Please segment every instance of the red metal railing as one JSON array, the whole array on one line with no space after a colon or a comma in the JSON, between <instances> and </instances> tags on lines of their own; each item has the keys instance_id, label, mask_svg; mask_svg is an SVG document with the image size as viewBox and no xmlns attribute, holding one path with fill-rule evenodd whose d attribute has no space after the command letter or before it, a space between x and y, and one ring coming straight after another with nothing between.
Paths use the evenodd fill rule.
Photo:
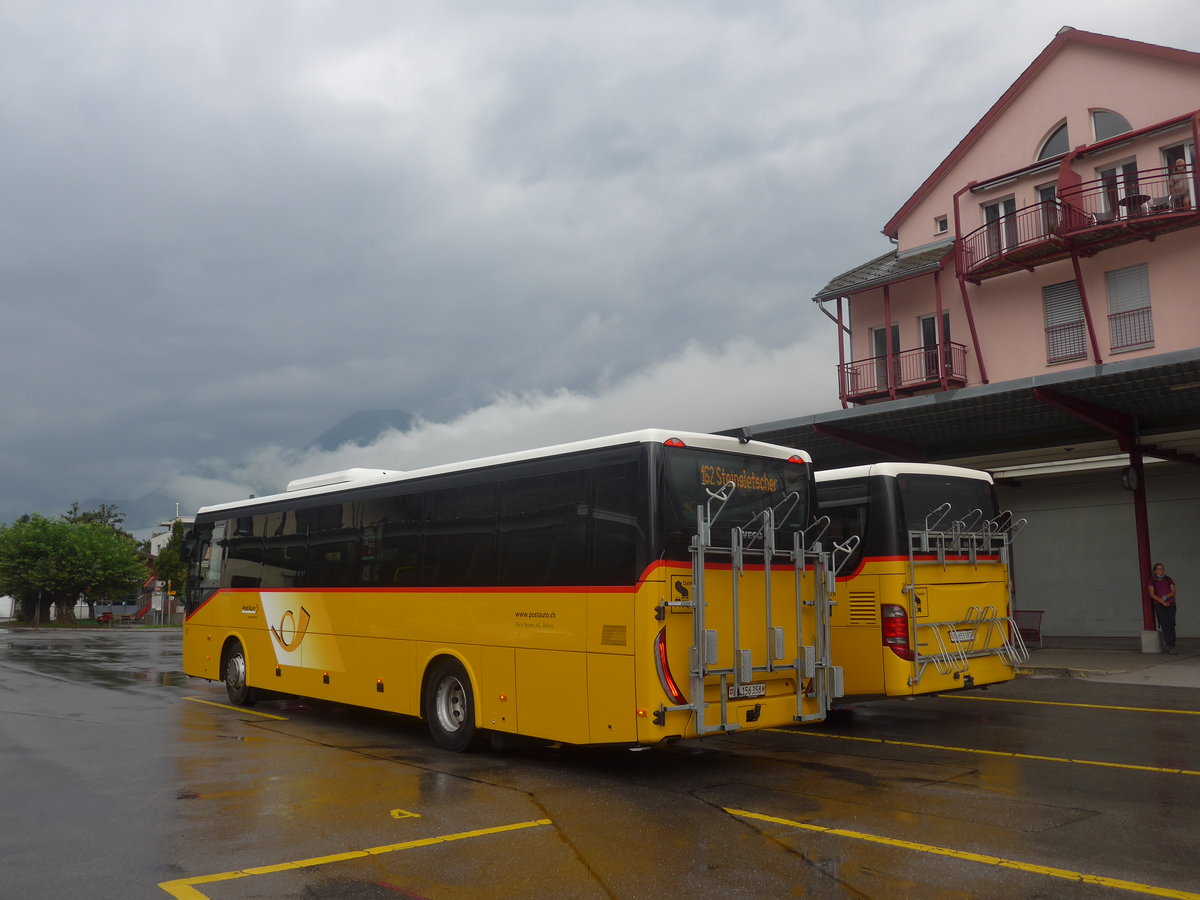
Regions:
<instances>
[{"instance_id":1,"label":"red metal railing","mask_svg":"<svg viewBox=\"0 0 1200 900\"><path fill-rule=\"evenodd\" d=\"M986 224L964 236L962 243L964 262L968 269L988 260L1022 247L1041 243L1049 240L1060 231L1060 223L1063 217L1058 201L1046 201L1024 207Z\"/></svg>"},{"instance_id":2,"label":"red metal railing","mask_svg":"<svg viewBox=\"0 0 1200 900\"><path fill-rule=\"evenodd\" d=\"M843 400L889 394L894 389L908 394L917 388L940 385L944 369L945 377L957 387L966 382L966 346L952 342L947 344L940 355L938 346L922 347L894 353L890 359L886 356L877 356L845 363L839 367L839 378Z\"/></svg>"},{"instance_id":3,"label":"red metal railing","mask_svg":"<svg viewBox=\"0 0 1200 900\"><path fill-rule=\"evenodd\" d=\"M1150 306L1108 315L1111 349L1114 351L1152 344L1154 340L1152 317Z\"/></svg>"},{"instance_id":4,"label":"red metal railing","mask_svg":"<svg viewBox=\"0 0 1200 900\"><path fill-rule=\"evenodd\" d=\"M1047 362L1054 363L1078 359L1087 356L1087 334L1085 320L1079 320L1046 327Z\"/></svg>"},{"instance_id":5,"label":"red metal railing","mask_svg":"<svg viewBox=\"0 0 1200 900\"><path fill-rule=\"evenodd\" d=\"M1077 187L1064 192L1060 198L1064 208L1066 231L1072 231L1118 221L1136 220L1146 216L1159 215L1194 211L1194 200L1192 193L1192 167L1186 165L1173 172L1168 167L1139 171L1123 172L1082 183Z\"/></svg>"},{"instance_id":6,"label":"red metal railing","mask_svg":"<svg viewBox=\"0 0 1200 900\"><path fill-rule=\"evenodd\" d=\"M995 272L1007 261L1026 266L1066 256L1070 243L1084 244L1102 237L1113 240L1110 231L1127 231L1127 240L1138 240L1156 228L1163 231L1182 226L1179 220L1195 215L1197 210L1192 165L1176 169L1162 168L1118 173L1086 182L1063 192L1057 200L1040 201L988 222L963 236L960 246L960 266L964 274Z\"/></svg>"}]
</instances>

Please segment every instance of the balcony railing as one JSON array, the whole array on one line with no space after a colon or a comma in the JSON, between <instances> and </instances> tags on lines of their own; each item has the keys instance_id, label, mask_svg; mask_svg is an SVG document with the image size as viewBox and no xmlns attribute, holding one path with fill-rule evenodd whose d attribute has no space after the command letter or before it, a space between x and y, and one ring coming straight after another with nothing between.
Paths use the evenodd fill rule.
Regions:
<instances>
[{"instance_id":1,"label":"balcony railing","mask_svg":"<svg viewBox=\"0 0 1200 900\"><path fill-rule=\"evenodd\" d=\"M1039 202L995 219L963 236L959 249L959 269L969 280L987 278L1067 258L1073 249L1091 252L1147 238L1197 224L1200 219L1194 194L1192 166L1173 172L1165 168L1126 173L1095 179L1063 192L1057 200Z\"/></svg>"},{"instance_id":2,"label":"balcony railing","mask_svg":"<svg viewBox=\"0 0 1200 900\"><path fill-rule=\"evenodd\" d=\"M1136 348L1153 344L1154 338L1151 310L1150 306L1108 315L1111 350L1116 351Z\"/></svg>"},{"instance_id":3,"label":"balcony railing","mask_svg":"<svg viewBox=\"0 0 1200 900\"><path fill-rule=\"evenodd\" d=\"M841 398L850 403L890 397L894 394L907 396L941 386L943 373L950 387L960 387L966 383L966 346L948 342L940 353L936 345L897 352L890 357L878 356L849 362L839 366L839 379Z\"/></svg>"},{"instance_id":4,"label":"balcony railing","mask_svg":"<svg viewBox=\"0 0 1200 900\"><path fill-rule=\"evenodd\" d=\"M1087 356L1087 334L1085 321L1081 319L1046 327L1047 359L1048 363L1056 363L1079 359Z\"/></svg>"}]
</instances>

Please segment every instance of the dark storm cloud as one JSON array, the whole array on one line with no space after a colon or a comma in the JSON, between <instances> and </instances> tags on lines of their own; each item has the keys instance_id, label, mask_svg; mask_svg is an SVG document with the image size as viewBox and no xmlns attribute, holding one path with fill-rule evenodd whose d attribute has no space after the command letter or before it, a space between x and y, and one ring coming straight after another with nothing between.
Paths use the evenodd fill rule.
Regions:
<instances>
[{"instance_id":1,"label":"dark storm cloud","mask_svg":"<svg viewBox=\"0 0 1200 900\"><path fill-rule=\"evenodd\" d=\"M1050 39L1073 5L1011 3L982 39L977 8L950 2L853 6L816 3L488 4L115 2L16 3L0 6L0 253L2 415L0 521L30 510L57 512L73 500L169 490L191 505L222 491L277 488L283 474L345 461L303 452L310 441L343 416L360 409L405 409L424 417L417 431L375 449L404 458L361 463L401 467L455 453L469 427L476 452L650 424L715 428L815 411L833 404L834 331L807 300L829 277L887 249L876 230ZM1200 36L1178 34L1183 3L1165 4L1133 35L1124 5L1105 1L1071 24L1196 49ZM798 378L766 406L759 404L764 359Z\"/></svg>"}]
</instances>

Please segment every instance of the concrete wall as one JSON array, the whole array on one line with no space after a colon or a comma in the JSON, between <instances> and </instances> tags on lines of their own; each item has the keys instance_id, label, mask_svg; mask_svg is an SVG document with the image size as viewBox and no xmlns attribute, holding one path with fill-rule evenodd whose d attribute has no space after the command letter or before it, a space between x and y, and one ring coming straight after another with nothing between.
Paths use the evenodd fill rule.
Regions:
<instances>
[{"instance_id":1,"label":"concrete wall","mask_svg":"<svg viewBox=\"0 0 1200 900\"><path fill-rule=\"evenodd\" d=\"M1044 632L1053 636L1132 636L1141 633L1143 625L1132 494L1122 488L1119 469L1022 479L1020 486L998 485L1000 504L1030 521L1016 540L1015 555L1016 607L1045 610ZM1152 562L1162 562L1179 587L1178 633L1182 637L1200 637L1200 467L1158 463L1146 465L1146 474Z\"/></svg>"}]
</instances>

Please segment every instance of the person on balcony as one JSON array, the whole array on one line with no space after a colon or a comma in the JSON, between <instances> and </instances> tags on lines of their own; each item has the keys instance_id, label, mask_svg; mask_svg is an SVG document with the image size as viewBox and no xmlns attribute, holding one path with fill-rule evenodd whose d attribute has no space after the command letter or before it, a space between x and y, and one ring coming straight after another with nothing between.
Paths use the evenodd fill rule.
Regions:
<instances>
[{"instance_id":1,"label":"person on balcony","mask_svg":"<svg viewBox=\"0 0 1200 900\"><path fill-rule=\"evenodd\" d=\"M1177 210L1190 208L1190 179L1186 170L1184 160L1180 158L1175 160L1172 165L1168 183L1171 209Z\"/></svg>"}]
</instances>

